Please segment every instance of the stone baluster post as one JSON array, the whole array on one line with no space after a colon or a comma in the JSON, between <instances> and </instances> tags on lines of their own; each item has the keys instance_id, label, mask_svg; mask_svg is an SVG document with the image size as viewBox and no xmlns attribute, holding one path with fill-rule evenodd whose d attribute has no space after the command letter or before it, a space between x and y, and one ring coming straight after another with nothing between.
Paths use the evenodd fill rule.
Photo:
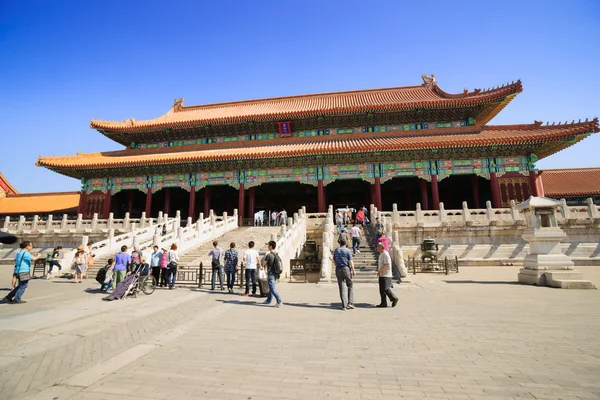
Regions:
<instances>
[{"instance_id":1,"label":"stone baluster post","mask_svg":"<svg viewBox=\"0 0 600 400\"><path fill-rule=\"evenodd\" d=\"M488 221L492 221L494 218L494 213L492 207L491 201L487 200L489 201L486 201L486 218Z\"/></svg>"},{"instance_id":2,"label":"stone baluster post","mask_svg":"<svg viewBox=\"0 0 600 400\"><path fill-rule=\"evenodd\" d=\"M97 229L98 225L98 213L94 213L92 219L91 223L91 227L92 231L95 231Z\"/></svg>"},{"instance_id":3,"label":"stone baluster post","mask_svg":"<svg viewBox=\"0 0 600 400\"><path fill-rule=\"evenodd\" d=\"M147 224L146 217L146 213L144 210L141 214L140 223L140 228L142 229L146 228Z\"/></svg>"},{"instance_id":4,"label":"stone baluster post","mask_svg":"<svg viewBox=\"0 0 600 400\"><path fill-rule=\"evenodd\" d=\"M415 221L417 225L423 223L423 214L420 203L417 203L416 206L415 217Z\"/></svg>"},{"instance_id":5,"label":"stone baluster post","mask_svg":"<svg viewBox=\"0 0 600 400\"><path fill-rule=\"evenodd\" d=\"M174 229L178 229L181 225L181 213L178 209L176 212L175 221L175 225Z\"/></svg>"},{"instance_id":6,"label":"stone baluster post","mask_svg":"<svg viewBox=\"0 0 600 400\"><path fill-rule=\"evenodd\" d=\"M147 219L148 225L151 228L153 228L154 224L154 220L153 218L149 218Z\"/></svg>"},{"instance_id":7,"label":"stone baluster post","mask_svg":"<svg viewBox=\"0 0 600 400\"><path fill-rule=\"evenodd\" d=\"M25 218L22 214L20 217L19 215L19 219L17 223L17 231L22 231L24 222L25 222Z\"/></svg>"},{"instance_id":8,"label":"stone baluster post","mask_svg":"<svg viewBox=\"0 0 600 400\"><path fill-rule=\"evenodd\" d=\"M63 231L66 229L68 221L68 217L67 214L63 214L62 221L61 219L61 224L60 228L62 232Z\"/></svg>"},{"instance_id":9,"label":"stone baluster post","mask_svg":"<svg viewBox=\"0 0 600 400\"><path fill-rule=\"evenodd\" d=\"M185 231L184 233L184 228L180 227L178 229L178 235L177 241L179 246L183 245L184 237Z\"/></svg>"},{"instance_id":10,"label":"stone baluster post","mask_svg":"<svg viewBox=\"0 0 600 400\"><path fill-rule=\"evenodd\" d=\"M8 227L10 222L10 217L8 216L6 216L4 220L2 231L6 232L8 231Z\"/></svg>"},{"instance_id":11,"label":"stone baluster post","mask_svg":"<svg viewBox=\"0 0 600 400\"><path fill-rule=\"evenodd\" d=\"M392 208L392 224L397 225L395 224L399 224L399 220L400 216L399 215L397 203L393 203Z\"/></svg>"},{"instance_id":12,"label":"stone baluster post","mask_svg":"<svg viewBox=\"0 0 600 400\"><path fill-rule=\"evenodd\" d=\"M561 202L561 206L560 210L562 218L567 219L571 218L571 213L569 208L566 203L566 201L564 198L560 200Z\"/></svg>"},{"instance_id":13,"label":"stone baluster post","mask_svg":"<svg viewBox=\"0 0 600 400\"><path fill-rule=\"evenodd\" d=\"M200 232L204 227L204 215L203 213L199 213L199 217L196 224L197 224L197 231Z\"/></svg>"},{"instance_id":14,"label":"stone baluster post","mask_svg":"<svg viewBox=\"0 0 600 400\"><path fill-rule=\"evenodd\" d=\"M114 216L112 212L110 212L108 217L107 224L107 229L114 229Z\"/></svg>"},{"instance_id":15,"label":"stone baluster post","mask_svg":"<svg viewBox=\"0 0 600 400\"><path fill-rule=\"evenodd\" d=\"M108 230L108 246L107 244L108 251L109 253L113 251L115 246L114 247L114 242L115 230L111 228L111 229Z\"/></svg>"},{"instance_id":16,"label":"stone baluster post","mask_svg":"<svg viewBox=\"0 0 600 400\"><path fill-rule=\"evenodd\" d=\"M224 229L226 232L227 228L227 216L228 218L227 212L223 212L223 217Z\"/></svg>"},{"instance_id":17,"label":"stone baluster post","mask_svg":"<svg viewBox=\"0 0 600 400\"><path fill-rule=\"evenodd\" d=\"M519 212L516 207L515 201L514 200L510 200L511 218L512 216L513 221L515 221L519 220L520 217Z\"/></svg>"},{"instance_id":18,"label":"stone baluster post","mask_svg":"<svg viewBox=\"0 0 600 400\"><path fill-rule=\"evenodd\" d=\"M299 215L298 213L294 213L293 216L293 223L295 224L297 223L299 219Z\"/></svg>"},{"instance_id":19,"label":"stone baluster post","mask_svg":"<svg viewBox=\"0 0 600 400\"><path fill-rule=\"evenodd\" d=\"M443 223L446 219L446 211L443 202L439 202L439 206L438 215L439 221Z\"/></svg>"},{"instance_id":20,"label":"stone baluster post","mask_svg":"<svg viewBox=\"0 0 600 400\"><path fill-rule=\"evenodd\" d=\"M34 215L32 223L31 231L36 231L39 221L39 217L38 215Z\"/></svg>"},{"instance_id":21,"label":"stone baluster post","mask_svg":"<svg viewBox=\"0 0 600 400\"><path fill-rule=\"evenodd\" d=\"M49 214L46 223L46 230L50 230L52 229L53 219L53 215Z\"/></svg>"},{"instance_id":22,"label":"stone baluster post","mask_svg":"<svg viewBox=\"0 0 600 400\"><path fill-rule=\"evenodd\" d=\"M285 237L286 231L286 225L284 224L282 225L281 226L280 231L280 235L281 237Z\"/></svg>"},{"instance_id":23,"label":"stone baluster post","mask_svg":"<svg viewBox=\"0 0 600 400\"><path fill-rule=\"evenodd\" d=\"M163 218L163 211L159 211L158 214L157 220L157 224L162 224L164 223Z\"/></svg>"},{"instance_id":24,"label":"stone baluster post","mask_svg":"<svg viewBox=\"0 0 600 400\"><path fill-rule=\"evenodd\" d=\"M125 230L129 230L130 228L130 216L129 212L126 212L123 221L123 227L121 227Z\"/></svg>"},{"instance_id":25,"label":"stone baluster post","mask_svg":"<svg viewBox=\"0 0 600 400\"><path fill-rule=\"evenodd\" d=\"M471 220L471 213L468 207L468 203L465 201L463 201L462 204L462 219L466 224L466 222Z\"/></svg>"},{"instance_id":26,"label":"stone baluster post","mask_svg":"<svg viewBox=\"0 0 600 400\"><path fill-rule=\"evenodd\" d=\"M161 229L158 227L156 227L155 231L154 229L153 242L153 246L159 246L160 249L161 241Z\"/></svg>"},{"instance_id":27,"label":"stone baluster post","mask_svg":"<svg viewBox=\"0 0 600 400\"><path fill-rule=\"evenodd\" d=\"M82 222L83 222L82 218L82 214L78 214L77 217L76 221L75 230L78 232L82 230Z\"/></svg>"},{"instance_id":28,"label":"stone baluster post","mask_svg":"<svg viewBox=\"0 0 600 400\"><path fill-rule=\"evenodd\" d=\"M130 228L131 232L134 232L135 233L137 226L138 225L134 222L131 222L130 224Z\"/></svg>"}]
</instances>

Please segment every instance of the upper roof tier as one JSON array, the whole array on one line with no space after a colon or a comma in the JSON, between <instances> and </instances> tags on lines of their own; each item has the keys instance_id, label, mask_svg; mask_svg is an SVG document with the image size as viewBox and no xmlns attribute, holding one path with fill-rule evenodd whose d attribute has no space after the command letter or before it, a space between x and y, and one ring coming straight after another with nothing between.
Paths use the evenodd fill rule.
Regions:
<instances>
[{"instance_id":1,"label":"upper roof tier","mask_svg":"<svg viewBox=\"0 0 600 400\"><path fill-rule=\"evenodd\" d=\"M79 178L129 176L168 173L181 173L203 171L225 171L249 168L262 168L282 166L302 166L353 161L376 162L437 159L459 159L476 157L497 157L536 154L540 159L561 150L599 130L598 118L591 121L546 125L540 123L517 125L451 128L442 134L412 133L369 133L313 137L308 140L304 138L292 138L203 145L196 145L168 148L135 150L131 149L109 152L102 152L61 157L39 157L37 164L65 175Z\"/></svg>"},{"instance_id":2,"label":"upper roof tier","mask_svg":"<svg viewBox=\"0 0 600 400\"><path fill-rule=\"evenodd\" d=\"M276 122L312 119L316 120L334 116L338 117L364 114L404 113L404 122L423 122L423 111L434 110L438 112L447 110L449 120L456 119L456 110L462 110L459 119L474 118L478 124L484 125L490 120L517 94L522 91L521 81L486 90L477 89L457 94L449 94L438 87L434 77L428 77L423 75L424 85L303 95L192 106L184 106L183 99L175 100L171 109L165 115L149 120L137 120L133 118L118 122L91 119L91 126L117 142L128 145L137 138L126 133L163 132L167 129L180 130L227 125L238 125L237 131L250 131L258 129L264 132L276 132ZM309 128L305 122L301 128ZM258 125L248 127L249 123Z\"/></svg>"},{"instance_id":3,"label":"upper roof tier","mask_svg":"<svg viewBox=\"0 0 600 400\"><path fill-rule=\"evenodd\" d=\"M600 168L575 168L571 169L548 169L540 172L545 195L555 197L571 197L600 195Z\"/></svg>"}]
</instances>

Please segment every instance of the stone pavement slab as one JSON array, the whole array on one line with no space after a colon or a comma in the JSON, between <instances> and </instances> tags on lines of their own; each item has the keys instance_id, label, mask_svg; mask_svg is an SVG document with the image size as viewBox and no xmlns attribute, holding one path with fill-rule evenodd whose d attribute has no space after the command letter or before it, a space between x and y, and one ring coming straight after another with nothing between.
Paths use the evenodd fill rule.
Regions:
<instances>
[{"instance_id":1,"label":"stone pavement slab","mask_svg":"<svg viewBox=\"0 0 600 400\"><path fill-rule=\"evenodd\" d=\"M326 399L345 398L368 399L596 399L600 398L600 291L575 291L514 285L518 268L463 268L458 275L410 275L411 284L394 285L401 302L397 308L373 309L379 299L376 285L356 284L356 310L340 311L336 284L279 284L284 303L281 308L259 305L262 299L246 298L220 292L177 290L120 302L119 307L99 302L102 312L84 298L78 300L95 313L83 319L88 326L98 317L107 329L81 329L78 316L53 328L41 317L40 330L56 329L55 335L75 335L79 339L56 343L58 347L4 365L0 371L0 398L63 399L155 399ZM27 322L23 340L31 340L39 332L33 322ZM590 279L600 281L599 268L584 271ZM60 373L41 375L42 366ZM18 324L5 331L3 323L2 334L18 329ZM123 314L133 314L132 320L122 319ZM11 313L13 322L23 317ZM1 319L7 306L0 307Z\"/></svg>"}]
</instances>

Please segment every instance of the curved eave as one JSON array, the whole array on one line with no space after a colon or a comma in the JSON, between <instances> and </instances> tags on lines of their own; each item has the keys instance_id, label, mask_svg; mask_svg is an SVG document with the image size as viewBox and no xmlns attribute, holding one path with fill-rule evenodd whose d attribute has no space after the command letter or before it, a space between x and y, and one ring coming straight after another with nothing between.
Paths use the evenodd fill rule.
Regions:
<instances>
[{"instance_id":1,"label":"curved eave","mask_svg":"<svg viewBox=\"0 0 600 400\"><path fill-rule=\"evenodd\" d=\"M465 92L461 94L449 94L435 86L434 90L439 96L438 100L431 100L379 105L373 104L348 107L337 107L318 109L307 111L253 114L239 116L202 119L193 119L173 122L162 120L168 113L156 119L140 121L131 120L119 122L91 120L90 127L99 131L109 137L112 132L145 132L159 129L163 130L167 128L177 129L188 128L210 125L222 125L237 124L252 121L256 122L289 120L322 116L348 115L365 113L390 112L404 112L422 108L429 109L448 109L474 106L498 102L507 104L514 96L522 91L521 81L511 84L484 91ZM187 107L183 106L177 111L169 111L180 113L197 110L206 106L195 106ZM246 102L217 104L212 106L245 104ZM501 108L488 118L486 123L501 110ZM319 95L310 96L332 96L336 93ZM264 101L279 100L283 98L261 100Z\"/></svg>"}]
</instances>

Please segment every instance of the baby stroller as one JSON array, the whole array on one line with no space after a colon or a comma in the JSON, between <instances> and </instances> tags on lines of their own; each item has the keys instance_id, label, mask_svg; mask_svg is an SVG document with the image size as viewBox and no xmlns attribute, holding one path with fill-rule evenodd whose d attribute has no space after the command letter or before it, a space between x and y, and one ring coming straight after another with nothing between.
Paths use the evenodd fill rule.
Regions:
<instances>
[{"instance_id":1,"label":"baby stroller","mask_svg":"<svg viewBox=\"0 0 600 400\"><path fill-rule=\"evenodd\" d=\"M150 295L155 291L156 285L156 280L149 272L147 268L145 269L140 265L134 265L128 276L121 282L117 286L111 294L102 299L106 301L110 301L119 299L123 300L130 295L137 297L140 290L146 295Z\"/></svg>"}]
</instances>

